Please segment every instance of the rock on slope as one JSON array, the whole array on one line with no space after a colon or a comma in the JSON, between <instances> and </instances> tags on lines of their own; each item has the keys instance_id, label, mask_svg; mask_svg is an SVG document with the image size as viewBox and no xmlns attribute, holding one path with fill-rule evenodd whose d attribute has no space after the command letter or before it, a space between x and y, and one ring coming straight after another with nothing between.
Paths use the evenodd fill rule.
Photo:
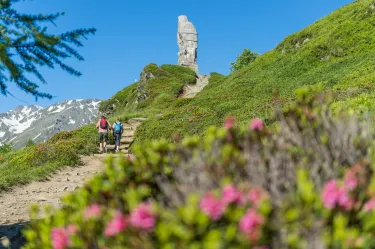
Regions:
<instances>
[{"instance_id":1,"label":"rock on slope","mask_svg":"<svg viewBox=\"0 0 375 249\"><path fill-rule=\"evenodd\" d=\"M43 142L55 134L61 131L67 131L72 130L95 121L98 115L99 100L93 99L91 100L74 100L66 101L44 108L37 106L20 106L6 113L0 113L0 143L12 143L15 148L23 147L30 138L35 143Z\"/></svg>"},{"instance_id":2,"label":"rock on slope","mask_svg":"<svg viewBox=\"0 0 375 249\"><path fill-rule=\"evenodd\" d=\"M188 67L192 69L198 74L197 56L198 42L198 34L194 25L188 20L187 16L182 15L178 17L178 31L177 35L178 43L180 50L178 54L178 63L179 65Z\"/></svg>"}]
</instances>

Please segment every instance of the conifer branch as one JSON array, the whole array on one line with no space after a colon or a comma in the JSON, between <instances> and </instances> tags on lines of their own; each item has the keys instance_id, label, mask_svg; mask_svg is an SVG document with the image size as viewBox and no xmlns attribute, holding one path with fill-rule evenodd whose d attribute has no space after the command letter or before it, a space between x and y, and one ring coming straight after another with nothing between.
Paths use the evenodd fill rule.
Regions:
<instances>
[{"instance_id":1,"label":"conifer branch","mask_svg":"<svg viewBox=\"0 0 375 249\"><path fill-rule=\"evenodd\" d=\"M33 75L42 83L46 83L45 77L39 72L39 68L44 66L52 69L57 65L63 70L74 76L79 76L83 74L66 64L63 60L69 58L74 58L80 61L84 60L83 56L76 51L75 47L83 47L82 39L87 39L88 35L95 34L96 30L94 28L86 29L78 29L58 34L48 34L46 24L51 23L55 25L59 17L63 16L65 12L50 14L27 15L18 12L11 6L20 0L0 0L0 95L7 95L7 84L11 82L15 83L20 89L38 98L52 98L52 95L38 91L38 83L31 81L28 76Z\"/></svg>"}]
</instances>

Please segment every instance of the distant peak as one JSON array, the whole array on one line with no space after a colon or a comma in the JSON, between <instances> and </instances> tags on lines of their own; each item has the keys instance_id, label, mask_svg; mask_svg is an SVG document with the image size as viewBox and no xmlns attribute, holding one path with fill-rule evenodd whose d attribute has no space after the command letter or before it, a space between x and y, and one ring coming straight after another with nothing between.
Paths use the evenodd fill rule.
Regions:
<instances>
[{"instance_id":1,"label":"distant peak","mask_svg":"<svg viewBox=\"0 0 375 249\"><path fill-rule=\"evenodd\" d=\"M26 107L22 105L17 106L14 110L13 108L13 111L20 111L24 109Z\"/></svg>"}]
</instances>

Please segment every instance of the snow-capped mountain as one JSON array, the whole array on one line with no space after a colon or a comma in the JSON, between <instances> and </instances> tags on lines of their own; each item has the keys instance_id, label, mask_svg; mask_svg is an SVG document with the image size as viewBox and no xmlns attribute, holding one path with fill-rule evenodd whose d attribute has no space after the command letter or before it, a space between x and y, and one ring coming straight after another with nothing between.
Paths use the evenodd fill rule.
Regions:
<instances>
[{"instance_id":1,"label":"snow-capped mountain","mask_svg":"<svg viewBox=\"0 0 375 249\"><path fill-rule=\"evenodd\" d=\"M12 143L16 149L25 146L26 142L30 139L35 143L43 142L55 134L61 131L69 131L93 122L98 118L99 113L98 111L100 100L92 99L87 100L72 100L59 103L46 108L32 105L30 106L20 106L6 113L0 113L0 144L7 143Z\"/></svg>"}]
</instances>

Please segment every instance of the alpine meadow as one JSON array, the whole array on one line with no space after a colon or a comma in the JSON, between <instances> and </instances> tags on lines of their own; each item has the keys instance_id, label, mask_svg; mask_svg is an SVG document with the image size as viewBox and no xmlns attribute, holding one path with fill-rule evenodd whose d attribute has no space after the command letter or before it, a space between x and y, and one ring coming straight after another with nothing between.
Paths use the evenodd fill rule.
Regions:
<instances>
[{"instance_id":1,"label":"alpine meadow","mask_svg":"<svg viewBox=\"0 0 375 249\"><path fill-rule=\"evenodd\" d=\"M0 223L0 240L5 248L45 249L104 248L175 249L246 249L324 249L362 249L375 248L375 32L375 0L357 0L340 8L302 30L287 37L272 50L261 55L246 48L231 65L231 71L227 76L213 71L208 75L201 75L196 64L198 36L195 27L186 16L178 16L178 44L180 49L178 65L150 63L143 68L138 81L127 86L99 104L100 122L83 126L76 130L59 132L47 141L39 144L29 140L27 147L15 150L10 144L0 145L0 207L9 208L10 199L17 191L23 195L38 195L39 203L29 207L29 220L16 221L18 211L11 212L12 222ZM68 191L53 190L61 197L58 206L39 196L48 193L33 191L33 184L54 184L54 179L58 179L57 186L74 186ZM41 46L57 56L61 54L52 47L63 47L70 56L81 57L61 42L73 42L86 33L95 33L93 28L72 33L68 41L43 37L52 43ZM121 134L108 131L108 152L99 155L98 144L107 141L99 136L102 120L111 124L121 121L124 129ZM73 169L103 165L102 171L88 176L75 176L85 180L83 185L71 183ZM30 93L43 98L43 93L35 92L36 84ZM33 17L32 22L44 19ZM14 227L22 227L13 234ZM30 87L20 86L23 91ZM113 143L118 142L119 151Z\"/></svg>"}]
</instances>

